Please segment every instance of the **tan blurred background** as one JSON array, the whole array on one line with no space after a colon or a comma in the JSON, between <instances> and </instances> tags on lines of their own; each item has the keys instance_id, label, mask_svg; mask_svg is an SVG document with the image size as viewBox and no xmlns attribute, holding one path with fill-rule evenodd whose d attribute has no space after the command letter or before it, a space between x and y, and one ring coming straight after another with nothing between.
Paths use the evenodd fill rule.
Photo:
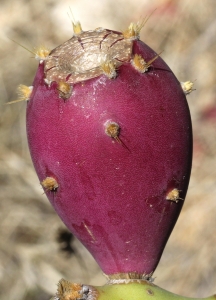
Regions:
<instances>
[{"instance_id":1,"label":"tan blurred background","mask_svg":"<svg viewBox=\"0 0 216 300\"><path fill-rule=\"evenodd\" d=\"M16 89L18 84L31 85L38 62L33 59L31 54L10 40L12 39L32 50L39 45L45 45L52 49L72 36L72 28L68 13L71 8L75 17L82 22L84 30L102 27L124 31L131 21L137 21L148 15L157 8L143 29L141 39L150 45L157 52L164 50L162 56L172 69L180 81L195 80L195 91L187 97L192 115L194 131L194 155L192 176L187 199L180 217L165 250L159 265L154 275L156 284L173 292L192 297L204 297L216 292L216 57L216 4L215 0L92 0L63 0L0 0L0 145L0 300L47 300L55 293L57 281L63 277L68 280L98 285L105 283L105 279L91 256L78 241L73 240L72 244L75 254L67 255L59 250L60 246L56 241L57 232L64 227L43 193L32 166L27 145L25 129L25 109L26 103L22 102L7 106L3 104L17 98Z\"/></svg>"}]
</instances>

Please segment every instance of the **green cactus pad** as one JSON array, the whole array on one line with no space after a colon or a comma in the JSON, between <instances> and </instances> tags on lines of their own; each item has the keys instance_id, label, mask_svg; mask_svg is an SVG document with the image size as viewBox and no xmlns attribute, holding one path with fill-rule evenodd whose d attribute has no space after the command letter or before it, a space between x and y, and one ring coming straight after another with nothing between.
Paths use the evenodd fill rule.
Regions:
<instances>
[{"instance_id":1,"label":"green cactus pad","mask_svg":"<svg viewBox=\"0 0 216 300\"><path fill-rule=\"evenodd\" d=\"M188 299L195 300L201 299L210 300L216 300L216 294L205 298L192 298L180 296L167 291L155 285L151 282L146 280L136 280L124 279L110 280L106 285L102 286L93 286L71 283L63 279L58 283L58 290L55 297L50 300L117 300L190 300Z\"/></svg>"}]
</instances>

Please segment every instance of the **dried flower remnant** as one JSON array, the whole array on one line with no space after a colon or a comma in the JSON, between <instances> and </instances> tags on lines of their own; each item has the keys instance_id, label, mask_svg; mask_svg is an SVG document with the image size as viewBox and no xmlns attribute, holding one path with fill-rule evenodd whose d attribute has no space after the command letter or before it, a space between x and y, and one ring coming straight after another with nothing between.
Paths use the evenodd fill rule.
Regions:
<instances>
[{"instance_id":1,"label":"dried flower remnant","mask_svg":"<svg viewBox=\"0 0 216 300\"><path fill-rule=\"evenodd\" d=\"M110 76L113 77L115 73L113 69L119 67L124 62L130 62L132 50L132 42L123 38L123 34L104 29L99 29L92 31L84 31L80 33L78 37L74 36L69 40L51 51L49 55L45 61L45 65L44 69L47 82L57 81L56 82L62 81L73 84L93 78L97 77L105 73ZM113 63L103 66L103 62L106 62L107 59Z\"/></svg>"}]
</instances>

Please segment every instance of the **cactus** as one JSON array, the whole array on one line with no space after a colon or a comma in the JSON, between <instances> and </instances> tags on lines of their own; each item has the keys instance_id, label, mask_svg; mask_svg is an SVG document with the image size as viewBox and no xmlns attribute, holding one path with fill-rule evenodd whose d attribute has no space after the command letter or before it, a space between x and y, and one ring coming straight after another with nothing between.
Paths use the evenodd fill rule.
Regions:
<instances>
[{"instance_id":1,"label":"cactus","mask_svg":"<svg viewBox=\"0 0 216 300\"><path fill-rule=\"evenodd\" d=\"M57 213L68 228L88 249L108 278L114 289L104 288L107 297L114 297L116 283L119 283L117 289L123 290L140 288L139 283L153 286L151 277L159 261L166 243L179 215L185 199L190 176L192 152L192 132L190 115L185 95L189 94L194 89L191 81L179 82L173 73L160 56L138 38L143 23L131 24L125 32L120 32L99 28L89 31L83 31L79 22L73 23L74 33L72 38L51 51L44 49L39 50L35 53L40 62L32 87L21 86L21 99L27 100L27 133L30 152L37 174L46 194ZM86 299L89 295L89 287L69 283L65 281L60 281L56 299ZM93 298L103 298L100 288L95 288ZM158 292L160 299L172 296ZM145 298L142 292L139 297Z\"/></svg>"}]
</instances>

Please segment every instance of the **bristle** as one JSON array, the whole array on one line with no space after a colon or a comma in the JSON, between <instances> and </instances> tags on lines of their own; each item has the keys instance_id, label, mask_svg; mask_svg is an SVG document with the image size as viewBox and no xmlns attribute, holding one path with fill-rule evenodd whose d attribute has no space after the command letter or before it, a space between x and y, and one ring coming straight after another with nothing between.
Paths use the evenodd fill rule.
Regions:
<instances>
[{"instance_id":1,"label":"bristle","mask_svg":"<svg viewBox=\"0 0 216 300\"><path fill-rule=\"evenodd\" d=\"M35 52L35 59L40 61L40 62L45 60L48 56L50 52L50 50L44 46L38 46L40 47L36 48L34 54Z\"/></svg>"},{"instance_id":2,"label":"bristle","mask_svg":"<svg viewBox=\"0 0 216 300\"><path fill-rule=\"evenodd\" d=\"M56 180L57 179L55 179L52 177L46 177L41 183L41 184L46 191L56 191L59 186Z\"/></svg>"},{"instance_id":3,"label":"bristle","mask_svg":"<svg viewBox=\"0 0 216 300\"><path fill-rule=\"evenodd\" d=\"M179 197L180 191L176 188L175 188L169 192L166 197L166 200L172 201L178 203L179 200L185 200Z\"/></svg>"},{"instance_id":4,"label":"bristle","mask_svg":"<svg viewBox=\"0 0 216 300\"><path fill-rule=\"evenodd\" d=\"M142 73L146 72L149 69L146 66L147 64L144 59L143 59L141 55L135 54L131 61L131 63L136 70Z\"/></svg>"},{"instance_id":5,"label":"bristle","mask_svg":"<svg viewBox=\"0 0 216 300\"><path fill-rule=\"evenodd\" d=\"M110 60L107 60L101 63L101 68L103 72L108 78L112 79L116 78L117 74L116 69L114 62Z\"/></svg>"},{"instance_id":6,"label":"bristle","mask_svg":"<svg viewBox=\"0 0 216 300\"><path fill-rule=\"evenodd\" d=\"M190 81L185 81L187 82L180 82L182 89L186 96L187 95L191 93L191 92L195 90L194 88L193 90L193 87L194 83Z\"/></svg>"},{"instance_id":7,"label":"bristle","mask_svg":"<svg viewBox=\"0 0 216 300\"><path fill-rule=\"evenodd\" d=\"M34 58L40 61L40 62L45 60L48 55L49 55L50 51L49 49L44 46L40 46L34 49L36 50L33 51L31 50L17 42L11 39L11 41L12 41L20 46L24 49L31 53L36 57Z\"/></svg>"},{"instance_id":8,"label":"bristle","mask_svg":"<svg viewBox=\"0 0 216 300\"><path fill-rule=\"evenodd\" d=\"M23 85L22 84L18 86L17 90L18 96L18 100L14 100L7 103L5 104L11 104L23 101L28 101L30 98L33 88L33 86L29 86Z\"/></svg>"},{"instance_id":9,"label":"bristle","mask_svg":"<svg viewBox=\"0 0 216 300\"><path fill-rule=\"evenodd\" d=\"M127 29L123 33L124 38L126 39L130 39L135 40L140 38L140 33L142 29L153 13L154 13L155 9L149 16L144 18L142 21L138 21L137 23L131 23Z\"/></svg>"},{"instance_id":10,"label":"bristle","mask_svg":"<svg viewBox=\"0 0 216 300\"><path fill-rule=\"evenodd\" d=\"M118 140L119 140L119 135L120 127L116 122L110 121L108 121L104 124L105 128L105 133L109 136Z\"/></svg>"},{"instance_id":11,"label":"bristle","mask_svg":"<svg viewBox=\"0 0 216 300\"><path fill-rule=\"evenodd\" d=\"M74 34L77 35L81 34L83 31L81 25L81 24L78 20L77 22L73 23L75 22L72 22Z\"/></svg>"},{"instance_id":12,"label":"bristle","mask_svg":"<svg viewBox=\"0 0 216 300\"><path fill-rule=\"evenodd\" d=\"M33 86L29 86L23 85L22 84L18 86L17 90L19 97L20 100L29 100L33 89Z\"/></svg>"},{"instance_id":13,"label":"bristle","mask_svg":"<svg viewBox=\"0 0 216 300\"><path fill-rule=\"evenodd\" d=\"M135 69L141 73L147 72L152 63L157 59L162 52L161 52L154 57L154 58L147 62L144 59L141 55L135 54L131 61L131 62Z\"/></svg>"},{"instance_id":14,"label":"bristle","mask_svg":"<svg viewBox=\"0 0 216 300\"><path fill-rule=\"evenodd\" d=\"M59 91L59 95L62 99L66 100L71 96L72 92L72 85L71 85L68 83L63 81L59 81L61 82L58 82L57 90Z\"/></svg>"},{"instance_id":15,"label":"bristle","mask_svg":"<svg viewBox=\"0 0 216 300\"><path fill-rule=\"evenodd\" d=\"M75 36L81 34L83 32L82 27L80 22L75 20L71 7L70 10L70 15L68 12L68 15L71 20L73 28L74 34Z\"/></svg>"},{"instance_id":16,"label":"bristle","mask_svg":"<svg viewBox=\"0 0 216 300\"><path fill-rule=\"evenodd\" d=\"M123 32L123 35L125 39L139 39L141 29L143 28L137 23L131 23L126 31Z\"/></svg>"},{"instance_id":17,"label":"bristle","mask_svg":"<svg viewBox=\"0 0 216 300\"><path fill-rule=\"evenodd\" d=\"M147 62L148 68L149 68L154 61L160 56L163 51L162 51L150 60Z\"/></svg>"},{"instance_id":18,"label":"bristle","mask_svg":"<svg viewBox=\"0 0 216 300\"><path fill-rule=\"evenodd\" d=\"M35 52L29 49L18 42L12 39L10 39L10 40L18 45L27 51L35 55Z\"/></svg>"}]
</instances>

